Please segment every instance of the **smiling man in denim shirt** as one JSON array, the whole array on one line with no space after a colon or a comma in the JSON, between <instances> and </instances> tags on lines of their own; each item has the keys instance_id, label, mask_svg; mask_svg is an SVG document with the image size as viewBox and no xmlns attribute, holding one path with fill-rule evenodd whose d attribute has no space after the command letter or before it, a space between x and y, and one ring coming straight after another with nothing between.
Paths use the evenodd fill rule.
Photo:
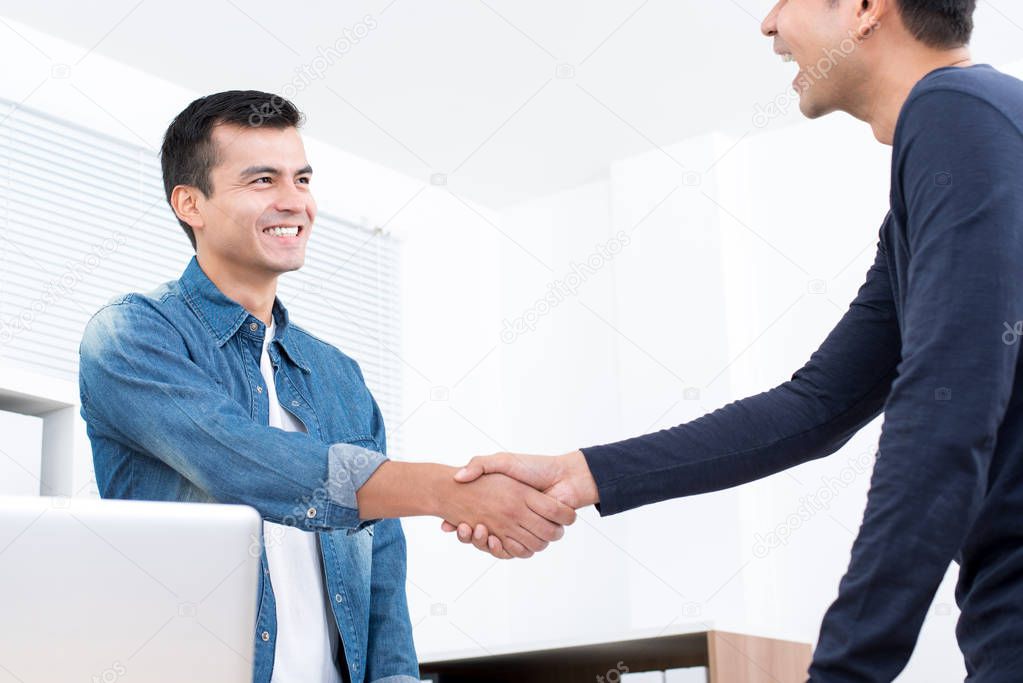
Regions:
<instances>
[{"instance_id":1,"label":"smiling man in denim shirt","mask_svg":"<svg viewBox=\"0 0 1023 683\"><path fill-rule=\"evenodd\" d=\"M254 680L260 683L406 683L419 680L405 593L405 539L397 516L432 515L447 520L474 520L494 530L515 555L526 558L560 537L574 518L573 509L504 475L488 476L469 486L453 482L454 468L428 463L397 463L386 459L384 423L356 362L292 323L276 294L278 275L301 268L317 210L309 187L312 174L298 130L302 115L284 98L254 91L231 91L197 99L176 117L166 134L161 155L167 199L197 253L180 278L146 294L130 294L114 299L90 320L81 344L80 391L100 492L106 498L251 504L264 518L262 573L255 640Z\"/></svg>"}]
</instances>

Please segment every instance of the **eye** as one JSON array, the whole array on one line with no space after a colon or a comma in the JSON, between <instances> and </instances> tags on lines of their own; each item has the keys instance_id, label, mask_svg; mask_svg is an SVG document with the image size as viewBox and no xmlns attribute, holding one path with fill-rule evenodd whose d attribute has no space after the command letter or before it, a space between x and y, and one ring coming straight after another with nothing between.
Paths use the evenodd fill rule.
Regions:
<instances>
[{"instance_id":1,"label":"eye","mask_svg":"<svg viewBox=\"0 0 1023 683\"><path fill-rule=\"evenodd\" d=\"M262 183L263 180L270 182L273 180L270 176L264 176L254 180L253 183Z\"/></svg>"},{"instance_id":2,"label":"eye","mask_svg":"<svg viewBox=\"0 0 1023 683\"><path fill-rule=\"evenodd\" d=\"M307 176L303 176L305 177L299 177L298 182L306 184L310 184L311 180L311 178Z\"/></svg>"}]
</instances>

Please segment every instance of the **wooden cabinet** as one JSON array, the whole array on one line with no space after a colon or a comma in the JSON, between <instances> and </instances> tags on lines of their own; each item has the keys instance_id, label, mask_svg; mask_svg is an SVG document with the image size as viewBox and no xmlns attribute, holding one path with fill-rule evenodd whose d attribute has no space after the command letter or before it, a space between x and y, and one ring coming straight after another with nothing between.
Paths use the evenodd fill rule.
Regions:
<instances>
[{"instance_id":1,"label":"wooden cabinet","mask_svg":"<svg viewBox=\"0 0 1023 683\"><path fill-rule=\"evenodd\" d=\"M708 667L709 683L805 683L811 658L811 647L807 644L715 630L611 642L496 654L488 656L422 662L421 669L424 678L439 683L592 683L599 681L618 683L623 666L630 672L653 671L700 666Z\"/></svg>"}]
</instances>

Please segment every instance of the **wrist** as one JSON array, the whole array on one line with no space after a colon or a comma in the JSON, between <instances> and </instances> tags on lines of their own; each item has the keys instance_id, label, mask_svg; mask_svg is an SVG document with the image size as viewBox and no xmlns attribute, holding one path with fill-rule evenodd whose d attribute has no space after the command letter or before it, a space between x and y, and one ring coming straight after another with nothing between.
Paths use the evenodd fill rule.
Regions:
<instances>
[{"instance_id":1,"label":"wrist","mask_svg":"<svg viewBox=\"0 0 1023 683\"><path fill-rule=\"evenodd\" d=\"M445 509L455 493L454 488L460 485L454 480L454 475L458 468L438 464L426 463L419 481L421 495L417 496L420 500L420 510L418 514L443 518Z\"/></svg>"},{"instance_id":2,"label":"wrist","mask_svg":"<svg viewBox=\"0 0 1023 683\"><path fill-rule=\"evenodd\" d=\"M570 482L578 497L579 507L591 505L599 503L599 491L582 450L576 450L559 457L564 479Z\"/></svg>"}]
</instances>

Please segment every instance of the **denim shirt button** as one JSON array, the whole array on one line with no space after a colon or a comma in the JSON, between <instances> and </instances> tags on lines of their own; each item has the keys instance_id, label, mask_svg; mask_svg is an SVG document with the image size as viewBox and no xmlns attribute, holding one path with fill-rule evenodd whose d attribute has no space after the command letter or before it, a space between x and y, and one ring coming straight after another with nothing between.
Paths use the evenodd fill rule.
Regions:
<instances>
[{"instance_id":1,"label":"denim shirt button","mask_svg":"<svg viewBox=\"0 0 1023 683\"><path fill-rule=\"evenodd\" d=\"M317 512L315 508L311 507L307 510L307 514L306 512L308 518L313 518L316 516Z\"/></svg>"},{"instance_id":2,"label":"denim shirt button","mask_svg":"<svg viewBox=\"0 0 1023 683\"><path fill-rule=\"evenodd\" d=\"M292 399L291 404L293 407L297 407L301 405L301 403L297 400L293 400Z\"/></svg>"},{"instance_id":3,"label":"denim shirt button","mask_svg":"<svg viewBox=\"0 0 1023 683\"><path fill-rule=\"evenodd\" d=\"M343 602L343 596L340 594L336 594L335 597L336 602L341 603Z\"/></svg>"},{"instance_id":4,"label":"denim shirt button","mask_svg":"<svg viewBox=\"0 0 1023 683\"><path fill-rule=\"evenodd\" d=\"M260 384L260 386L257 386L256 389L257 393L263 393L263 388Z\"/></svg>"},{"instance_id":5,"label":"denim shirt button","mask_svg":"<svg viewBox=\"0 0 1023 683\"><path fill-rule=\"evenodd\" d=\"M254 332L258 330L258 324L255 322L253 322L249 324L249 329Z\"/></svg>"},{"instance_id":6,"label":"denim shirt button","mask_svg":"<svg viewBox=\"0 0 1023 683\"><path fill-rule=\"evenodd\" d=\"M269 641L270 635L268 631L263 631L261 635L262 640L265 641Z\"/></svg>"}]
</instances>

